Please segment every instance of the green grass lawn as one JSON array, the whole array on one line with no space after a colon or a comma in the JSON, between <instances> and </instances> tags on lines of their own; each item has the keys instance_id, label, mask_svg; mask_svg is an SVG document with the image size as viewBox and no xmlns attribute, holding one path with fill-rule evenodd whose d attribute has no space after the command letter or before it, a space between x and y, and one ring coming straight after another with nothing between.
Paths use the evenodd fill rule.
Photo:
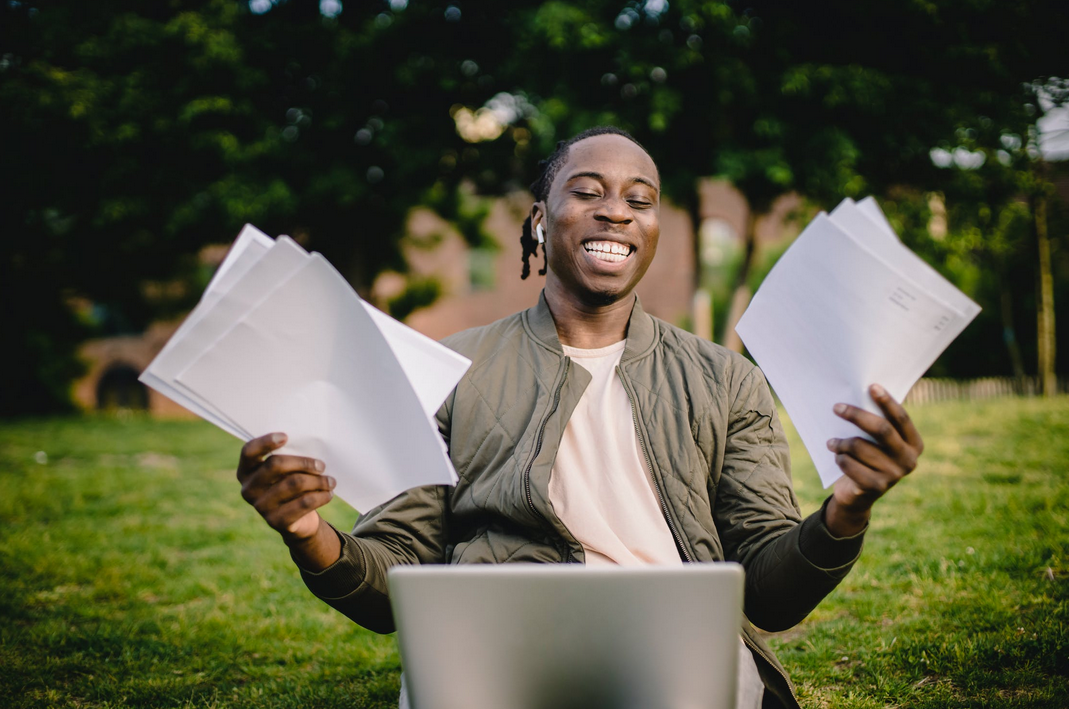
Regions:
<instances>
[{"instance_id":1,"label":"green grass lawn","mask_svg":"<svg viewBox=\"0 0 1069 709\"><path fill-rule=\"evenodd\" d=\"M363 631L307 593L278 538L241 499L233 472L239 443L205 423L92 418L6 423L0 432L0 707L305 707L395 707L400 665L394 639ZM801 626L771 639L807 705L833 707L1069 707L1069 398L930 405L913 411L929 446L920 469L877 506L863 557L847 580ZM825 492L793 431L796 488L806 513L818 508ZM326 511L333 524L348 528L356 515L337 500Z\"/></svg>"}]
</instances>

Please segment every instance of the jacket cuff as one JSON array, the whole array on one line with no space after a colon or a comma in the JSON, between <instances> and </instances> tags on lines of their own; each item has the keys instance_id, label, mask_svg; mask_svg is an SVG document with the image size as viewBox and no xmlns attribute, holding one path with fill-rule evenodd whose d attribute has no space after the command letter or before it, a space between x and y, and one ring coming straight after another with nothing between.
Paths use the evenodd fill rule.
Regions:
<instances>
[{"instance_id":1,"label":"jacket cuff","mask_svg":"<svg viewBox=\"0 0 1069 709\"><path fill-rule=\"evenodd\" d=\"M291 552L291 557L300 572L303 581L312 593L323 600L336 600L348 596L360 588L364 583L366 575L366 562L359 544L354 543L348 536L339 532L332 526L341 543L341 557L330 566L320 571L312 571L302 568Z\"/></svg>"},{"instance_id":2,"label":"jacket cuff","mask_svg":"<svg viewBox=\"0 0 1069 709\"><path fill-rule=\"evenodd\" d=\"M831 498L825 500L821 508L803 521L800 532L799 546L803 555L814 566L823 570L832 571L851 566L859 558L863 545L864 535L868 528L867 524L862 531L849 537L835 537L824 523L825 510Z\"/></svg>"}]
</instances>

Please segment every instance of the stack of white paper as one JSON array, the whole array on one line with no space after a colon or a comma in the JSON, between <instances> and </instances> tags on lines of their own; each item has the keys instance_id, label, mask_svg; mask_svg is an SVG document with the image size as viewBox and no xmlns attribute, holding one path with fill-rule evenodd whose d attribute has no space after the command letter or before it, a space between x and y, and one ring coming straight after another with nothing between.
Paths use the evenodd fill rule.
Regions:
<instances>
[{"instance_id":1,"label":"stack of white paper","mask_svg":"<svg viewBox=\"0 0 1069 709\"><path fill-rule=\"evenodd\" d=\"M280 452L320 458L337 481L336 494L363 512L414 486L456 483L456 476L432 417L470 365L470 361L387 316L361 300L339 273L320 254L310 254L286 236L274 240L247 224L206 289L201 301L141 377L141 381L242 440L282 430L290 439Z\"/></svg>"},{"instance_id":2,"label":"stack of white paper","mask_svg":"<svg viewBox=\"0 0 1069 709\"><path fill-rule=\"evenodd\" d=\"M771 270L735 329L775 390L803 440L826 488L842 475L826 443L827 439L860 436L859 428L833 414L832 407L842 401L878 414L882 413L867 393L870 384L880 384L899 401L981 309L906 247L900 241L872 197L860 202L846 199L829 215L820 213Z\"/></svg>"}]
</instances>

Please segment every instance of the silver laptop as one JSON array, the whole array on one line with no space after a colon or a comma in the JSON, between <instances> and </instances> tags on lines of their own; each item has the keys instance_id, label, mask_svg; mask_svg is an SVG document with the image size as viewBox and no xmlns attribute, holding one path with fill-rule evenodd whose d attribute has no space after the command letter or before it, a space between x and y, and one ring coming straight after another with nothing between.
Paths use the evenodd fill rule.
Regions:
<instances>
[{"instance_id":1,"label":"silver laptop","mask_svg":"<svg viewBox=\"0 0 1069 709\"><path fill-rule=\"evenodd\" d=\"M396 567L389 572L389 586L409 700L414 709L729 709L735 707L743 585L742 567L732 562L664 567L595 567L535 564Z\"/></svg>"}]
</instances>

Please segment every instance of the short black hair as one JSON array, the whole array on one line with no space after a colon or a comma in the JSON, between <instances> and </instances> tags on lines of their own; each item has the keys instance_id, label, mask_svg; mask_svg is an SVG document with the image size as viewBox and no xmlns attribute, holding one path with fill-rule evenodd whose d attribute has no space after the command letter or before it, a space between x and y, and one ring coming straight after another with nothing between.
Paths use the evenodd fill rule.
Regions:
<instances>
[{"instance_id":1,"label":"short black hair","mask_svg":"<svg viewBox=\"0 0 1069 709\"><path fill-rule=\"evenodd\" d=\"M536 201L543 201L548 197L553 181L567 160L570 146L584 139L601 135L616 135L626 138L648 153L644 147L628 132L618 127L606 125L587 129L564 141L559 141L554 152L546 159L539 162L539 176L529 187ZM530 257L537 254L539 244L532 234L531 216L528 216L523 225L520 239L523 250L521 279L526 279L530 273ZM545 249L543 244L543 267L538 271L539 275L545 275L547 270Z\"/></svg>"}]
</instances>

